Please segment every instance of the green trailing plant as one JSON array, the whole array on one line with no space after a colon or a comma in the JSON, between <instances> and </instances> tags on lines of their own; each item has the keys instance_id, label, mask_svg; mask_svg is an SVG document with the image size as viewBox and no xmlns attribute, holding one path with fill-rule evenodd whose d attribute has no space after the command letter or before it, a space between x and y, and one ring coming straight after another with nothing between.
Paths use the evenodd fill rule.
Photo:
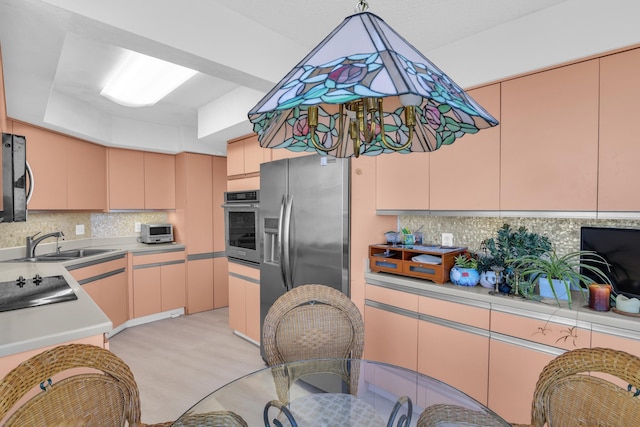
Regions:
<instances>
[{"instance_id":1,"label":"green trailing plant","mask_svg":"<svg viewBox=\"0 0 640 427\"><path fill-rule=\"evenodd\" d=\"M552 247L550 240L546 237L529 231L526 227L522 226L515 230L510 225L505 223L497 232L496 238L487 239L482 242L487 252L484 256L479 257L478 262L478 270L482 272L491 270L492 266L508 267L508 260L524 256L539 256L550 251Z\"/></svg>"},{"instance_id":2,"label":"green trailing plant","mask_svg":"<svg viewBox=\"0 0 640 427\"><path fill-rule=\"evenodd\" d=\"M576 251L560 256L554 250L541 255L524 255L507 260L508 265L518 270L519 274L532 284L539 284L540 278L545 278L549 281L550 287L558 305L560 306L560 301L552 280L556 279L565 287L567 295L567 301L570 309L572 304L571 293L572 285L582 291L584 296L589 284L593 283L593 279L581 273L581 268L592 273L606 284L611 284L608 277L600 267L609 269L609 263L595 251Z\"/></svg>"}]
</instances>

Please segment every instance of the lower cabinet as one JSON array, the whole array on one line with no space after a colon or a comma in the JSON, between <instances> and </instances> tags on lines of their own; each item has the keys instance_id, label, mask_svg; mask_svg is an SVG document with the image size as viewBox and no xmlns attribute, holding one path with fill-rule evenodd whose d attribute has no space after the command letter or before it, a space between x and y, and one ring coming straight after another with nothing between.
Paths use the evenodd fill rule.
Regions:
<instances>
[{"instance_id":1,"label":"lower cabinet","mask_svg":"<svg viewBox=\"0 0 640 427\"><path fill-rule=\"evenodd\" d=\"M228 266L229 275L228 279L229 291L229 325L232 329L256 342L261 342L260 331L260 272L258 268L246 266L229 261Z\"/></svg>"},{"instance_id":2,"label":"lower cabinet","mask_svg":"<svg viewBox=\"0 0 640 427\"><path fill-rule=\"evenodd\" d=\"M123 253L115 259L111 257L100 260L99 263L77 268L74 266L67 267L70 273L111 321L114 329L128 320L128 289L127 266L126 254Z\"/></svg>"},{"instance_id":3,"label":"lower cabinet","mask_svg":"<svg viewBox=\"0 0 640 427\"><path fill-rule=\"evenodd\" d=\"M488 375L487 368L489 361L489 326L490 310L486 307L475 307L463 304L420 296L419 303L420 319L418 327L418 371L455 387L485 405L488 399Z\"/></svg>"},{"instance_id":4,"label":"lower cabinet","mask_svg":"<svg viewBox=\"0 0 640 427\"><path fill-rule=\"evenodd\" d=\"M364 310L365 328L365 350L364 355L366 359L379 361L392 364L414 370L418 369L418 296L377 286L367 284L365 288L365 306Z\"/></svg>"},{"instance_id":5,"label":"lower cabinet","mask_svg":"<svg viewBox=\"0 0 640 427\"><path fill-rule=\"evenodd\" d=\"M181 249L177 251L171 251L132 253L133 277L132 289L133 301L133 317L138 318L186 306L186 284L185 251Z\"/></svg>"},{"instance_id":6,"label":"lower cabinet","mask_svg":"<svg viewBox=\"0 0 640 427\"><path fill-rule=\"evenodd\" d=\"M546 346L537 346L530 342L509 337L500 338L492 338L490 342L489 375L488 407L510 423L529 424L531 420L531 407L536 384L539 376L544 367L552 360L565 351Z\"/></svg>"}]
</instances>

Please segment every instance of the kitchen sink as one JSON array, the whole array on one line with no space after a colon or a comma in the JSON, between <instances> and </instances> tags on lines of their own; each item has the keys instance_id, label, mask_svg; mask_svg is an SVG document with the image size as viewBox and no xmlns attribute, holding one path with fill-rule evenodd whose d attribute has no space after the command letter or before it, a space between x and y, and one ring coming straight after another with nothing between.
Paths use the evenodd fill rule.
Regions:
<instances>
[{"instance_id":1,"label":"kitchen sink","mask_svg":"<svg viewBox=\"0 0 640 427\"><path fill-rule=\"evenodd\" d=\"M85 257L107 253L117 249L82 248L81 249L68 250L32 257L27 257L11 260L9 262L61 262L73 260Z\"/></svg>"},{"instance_id":2,"label":"kitchen sink","mask_svg":"<svg viewBox=\"0 0 640 427\"><path fill-rule=\"evenodd\" d=\"M101 254L109 252L114 251L114 249L85 248L80 249L69 250L57 252L37 257L40 258L44 257L49 258L68 258L72 259L79 258Z\"/></svg>"}]
</instances>

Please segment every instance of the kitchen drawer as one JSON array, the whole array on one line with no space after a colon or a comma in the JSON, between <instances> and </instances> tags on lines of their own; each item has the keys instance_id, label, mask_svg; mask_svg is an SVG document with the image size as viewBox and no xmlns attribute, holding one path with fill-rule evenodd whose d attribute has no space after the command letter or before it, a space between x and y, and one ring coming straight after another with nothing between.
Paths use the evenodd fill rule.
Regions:
<instances>
[{"instance_id":1,"label":"kitchen drawer","mask_svg":"<svg viewBox=\"0 0 640 427\"><path fill-rule=\"evenodd\" d=\"M458 323L464 324L486 330L489 330L490 324L490 310L487 308L476 307L464 304L458 303L423 296L419 296L419 312L426 315L443 319Z\"/></svg>"},{"instance_id":2,"label":"kitchen drawer","mask_svg":"<svg viewBox=\"0 0 640 427\"><path fill-rule=\"evenodd\" d=\"M142 253L133 253L133 265L136 266L148 264L164 263L168 262L175 261L185 260L185 253L184 249L179 251L171 251L159 253L146 254Z\"/></svg>"},{"instance_id":3,"label":"kitchen drawer","mask_svg":"<svg viewBox=\"0 0 640 427\"><path fill-rule=\"evenodd\" d=\"M69 272L76 281L80 282L86 279L99 276L119 270L126 270L127 266L126 257L124 253L121 258L104 262L86 267L75 269L70 269Z\"/></svg>"},{"instance_id":4,"label":"kitchen drawer","mask_svg":"<svg viewBox=\"0 0 640 427\"><path fill-rule=\"evenodd\" d=\"M589 348L591 345L591 333L590 329L579 327L576 320L568 319L564 322L559 321L555 322L545 319L538 319L515 314L507 313L495 310L491 310L491 331L510 336L542 344L567 350L572 350L578 348Z\"/></svg>"},{"instance_id":5,"label":"kitchen drawer","mask_svg":"<svg viewBox=\"0 0 640 427\"><path fill-rule=\"evenodd\" d=\"M373 301L396 307L414 312L418 312L418 295L391 289L384 287L367 284L365 286L365 296L367 300Z\"/></svg>"}]
</instances>

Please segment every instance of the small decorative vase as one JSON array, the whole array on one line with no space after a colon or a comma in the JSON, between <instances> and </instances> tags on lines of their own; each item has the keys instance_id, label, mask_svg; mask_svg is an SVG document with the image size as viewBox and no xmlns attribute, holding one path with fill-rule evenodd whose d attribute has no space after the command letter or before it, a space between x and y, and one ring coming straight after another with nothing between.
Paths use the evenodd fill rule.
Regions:
<instances>
[{"instance_id":1,"label":"small decorative vase","mask_svg":"<svg viewBox=\"0 0 640 427\"><path fill-rule=\"evenodd\" d=\"M480 280L480 276L477 269L454 266L450 272L450 281L456 285L463 286L476 286Z\"/></svg>"},{"instance_id":2,"label":"small decorative vase","mask_svg":"<svg viewBox=\"0 0 640 427\"><path fill-rule=\"evenodd\" d=\"M495 272L491 271L485 271L480 274L480 277L479 284L483 287L487 288L492 289L495 287L496 281L497 280Z\"/></svg>"},{"instance_id":3,"label":"small decorative vase","mask_svg":"<svg viewBox=\"0 0 640 427\"><path fill-rule=\"evenodd\" d=\"M540 297L554 299L557 297L558 300L568 300L567 290L565 284L561 281L556 279L552 279L552 284L550 284L547 278L542 278L542 277L538 280L539 290ZM551 286L555 289L556 294L555 298Z\"/></svg>"}]
</instances>

